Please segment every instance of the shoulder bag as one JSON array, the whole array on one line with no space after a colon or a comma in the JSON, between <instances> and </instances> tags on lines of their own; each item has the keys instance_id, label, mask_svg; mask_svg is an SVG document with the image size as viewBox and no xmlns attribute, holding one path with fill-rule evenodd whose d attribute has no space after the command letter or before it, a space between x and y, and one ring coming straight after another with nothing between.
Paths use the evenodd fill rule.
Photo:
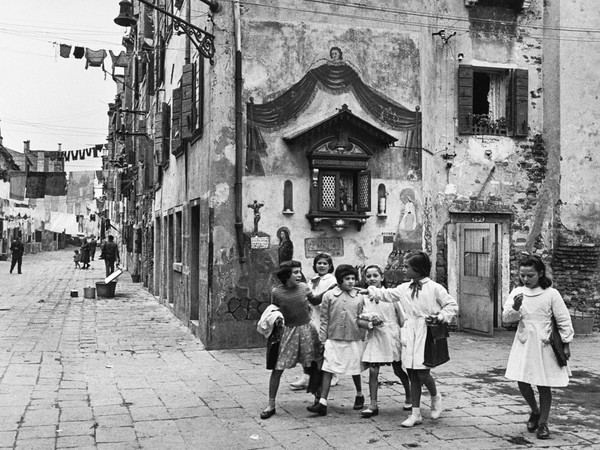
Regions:
<instances>
[{"instance_id":1,"label":"shoulder bag","mask_svg":"<svg viewBox=\"0 0 600 450\"><path fill-rule=\"evenodd\" d=\"M447 339L449 336L447 323L440 323L438 324L427 324L427 335L425 344L424 359L424 365L428 367L436 367L449 361L450 360Z\"/></svg>"},{"instance_id":2,"label":"shoulder bag","mask_svg":"<svg viewBox=\"0 0 600 450\"><path fill-rule=\"evenodd\" d=\"M562 367L567 365L567 359L564 350L564 344L560 335L557 322L553 314L551 321L551 326L550 343L556 357L558 364Z\"/></svg>"},{"instance_id":3,"label":"shoulder bag","mask_svg":"<svg viewBox=\"0 0 600 450\"><path fill-rule=\"evenodd\" d=\"M274 370L277 362L281 338L283 333L283 327L281 326L275 325L271 334L267 339L266 358L266 370Z\"/></svg>"}]
</instances>

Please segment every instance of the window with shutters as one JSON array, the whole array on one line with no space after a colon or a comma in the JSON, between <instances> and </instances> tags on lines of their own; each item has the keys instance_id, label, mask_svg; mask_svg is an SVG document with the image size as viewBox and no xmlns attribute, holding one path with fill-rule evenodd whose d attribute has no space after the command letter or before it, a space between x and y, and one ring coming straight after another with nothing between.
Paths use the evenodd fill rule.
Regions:
<instances>
[{"instance_id":1,"label":"window with shutters","mask_svg":"<svg viewBox=\"0 0 600 450\"><path fill-rule=\"evenodd\" d=\"M510 136L519 137L528 135L528 71L521 69L501 69L477 67L466 65L460 65L458 76L458 116L459 130L460 134Z\"/></svg>"},{"instance_id":2,"label":"window with shutters","mask_svg":"<svg viewBox=\"0 0 600 450\"><path fill-rule=\"evenodd\" d=\"M172 94L171 121L171 152L176 156L182 155L186 147L188 142L198 138L201 134L203 95L203 84L204 80L203 73L203 66L197 62L190 64L184 64L182 72L182 76L178 87L173 89ZM202 85L199 85L200 78Z\"/></svg>"}]
</instances>

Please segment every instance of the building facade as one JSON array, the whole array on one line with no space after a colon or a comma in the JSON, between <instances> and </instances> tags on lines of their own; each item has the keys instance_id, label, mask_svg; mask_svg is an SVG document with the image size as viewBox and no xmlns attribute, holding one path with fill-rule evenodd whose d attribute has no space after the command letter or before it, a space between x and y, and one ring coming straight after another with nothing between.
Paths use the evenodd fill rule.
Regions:
<instances>
[{"instance_id":1,"label":"building facade","mask_svg":"<svg viewBox=\"0 0 600 450\"><path fill-rule=\"evenodd\" d=\"M435 276L459 301L458 329L490 334L501 325L502 302L516 281L516 261L522 251L541 253L571 306L594 313L597 292L598 192L592 180L595 106L592 90L582 99L573 95L577 84L590 76L564 63L586 47L586 54L598 44L591 32L600 22L590 1L577 0L577 6L521 0L413 1L369 1L354 5L328 1L300 2L289 0L222 3L211 11L209 1L157 2L169 15L134 1L135 24L123 42L131 59L123 77L117 77L118 94L110 110L106 192L109 219L121 232L130 270L212 349L263 345L263 338L255 332L256 321L269 302L278 263L291 258L301 261L307 278L312 275L312 258L319 252L331 253L335 264L381 264L391 285L402 281L401 257L415 248L427 251L435 262ZM173 29L171 14L210 32L215 37L198 43ZM577 109L581 121L574 125L566 112ZM574 283L572 262L582 264Z\"/></svg>"}]
</instances>

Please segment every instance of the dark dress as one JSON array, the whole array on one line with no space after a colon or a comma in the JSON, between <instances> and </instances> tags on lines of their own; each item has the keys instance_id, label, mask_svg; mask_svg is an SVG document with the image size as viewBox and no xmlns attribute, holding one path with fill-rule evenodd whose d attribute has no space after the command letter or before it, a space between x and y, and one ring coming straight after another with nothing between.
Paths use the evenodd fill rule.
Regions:
<instances>
[{"instance_id":1,"label":"dark dress","mask_svg":"<svg viewBox=\"0 0 600 450\"><path fill-rule=\"evenodd\" d=\"M89 266L90 258L90 244L86 242L81 246L80 252L81 256L81 264L82 262L84 269L88 264Z\"/></svg>"}]
</instances>

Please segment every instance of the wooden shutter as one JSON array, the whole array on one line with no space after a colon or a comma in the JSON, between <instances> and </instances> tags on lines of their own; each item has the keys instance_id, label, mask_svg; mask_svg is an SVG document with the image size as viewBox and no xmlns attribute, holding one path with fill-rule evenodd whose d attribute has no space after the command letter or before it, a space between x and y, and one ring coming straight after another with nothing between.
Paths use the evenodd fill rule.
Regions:
<instances>
[{"instance_id":1,"label":"wooden shutter","mask_svg":"<svg viewBox=\"0 0 600 450\"><path fill-rule=\"evenodd\" d=\"M204 87L205 81L204 72L205 70L204 59L200 54L195 64L195 71L194 75L195 81L195 87L193 99L194 99L194 104L193 108L194 114L193 118L195 131L197 135L202 136L203 131L204 113L203 115L204 101Z\"/></svg>"},{"instance_id":2,"label":"wooden shutter","mask_svg":"<svg viewBox=\"0 0 600 450\"><path fill-rule=\"evenodd\" d=\"M171 125L171 153L177 156L181 154L182 147L181 132L181 127L182 87L174 88L172 92Z\"/></svg>"},{"instance_id":3,"label":"wooden shutter","mask_svg":"<svg viewBox=\"0 0 600 450\"><path fill-rule=\"evenodd\" d=\"M371 211L371 172L367 170L368 171L362 171L358 173L357 194L357 208L358 212L366 212Z\"/></svg>"},{"instance_id":4,"label":"wooden shutter","mask_svg":"<svg viewBox=\"0 0 600 450\"><path fill-rule=\"evenodd\" d=\"M162 166L164 161L163 160L163 115L164 103L159 106L158 110L155 115L154 128L154 161L157 166Z\"/></svg>"},{"instance_id":5,"label":"wooden shutter","mask_svg":"<svg viewBox=\"0 0 600 450\"><path fill-rule=\"evenodd\" d=\"M189 139L192 135L194 130L193 114L194 71L194 63L190 64L184 64L183 69L181 92L181 138L185 141Z\"/></svg>"},{"instance_id":6,"label":"wooden shutter","mask_svg":"<svg viewBox=\"0 0 600 450\"><path fill-rule=\"evenodd\" d=\"M460 65L458 69L458 125L460 134L472 134L473 95L473 67L468 65Z\"/></svg>"},{"instance_id":7,"label":"wooden shutter","mask_svg":"<svg viewBox=\"0 0 600 450\"><path fill-rule=\"evenodd\" d=\"M319 177L319 211L339 211L339 172L320 172Z\"/></svg>"},{"instance_id":8,"label":"wooden shutter","mask_svg":"<svg viewBox=\"0 0 600 450\"><path fill-rule=\"evenodd\" d=\"M528 124L528 110L529 100L528 77L528 71L521 69L514 69L511 74L512 84L512 93L514 108L514 136L527 136L529 131Z\"/></svg>"},{"instance_id":9,"label":"wooden shutter","mask_svg":"<svg viewBox=\"0 0 600 450\"><path fill-rule=\"evenodd\" d=\"M171 125L171 109L169 104L163 102L162 119L163 119L162 124L163 143L162 147L163 151L163 167L168 166L169 162L170 147Z\"/></svg>"}]
</instances>

